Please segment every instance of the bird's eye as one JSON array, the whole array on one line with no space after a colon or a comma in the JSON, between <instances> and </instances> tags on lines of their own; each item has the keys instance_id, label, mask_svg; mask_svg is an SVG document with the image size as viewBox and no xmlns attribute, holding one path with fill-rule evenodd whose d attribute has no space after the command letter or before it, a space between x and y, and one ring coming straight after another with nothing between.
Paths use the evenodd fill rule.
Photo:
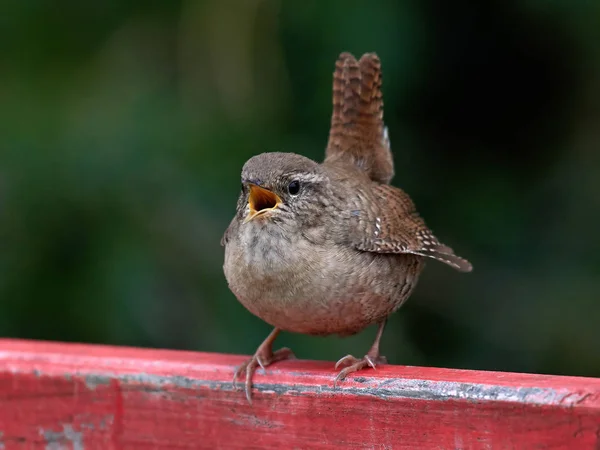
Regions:
<instances>
[{"instance_id":1,"label":"bird's eye","mask_svg":"<svg viewBox=\"0 0 600 450\"><path fill-rule=\"evenodd\" d=\"M300 183L298 180L294 180L290 182L288 186L288 190L289 194L293 195L297 195L299 193L300 187Z\"/></svg>"}]
</instances>

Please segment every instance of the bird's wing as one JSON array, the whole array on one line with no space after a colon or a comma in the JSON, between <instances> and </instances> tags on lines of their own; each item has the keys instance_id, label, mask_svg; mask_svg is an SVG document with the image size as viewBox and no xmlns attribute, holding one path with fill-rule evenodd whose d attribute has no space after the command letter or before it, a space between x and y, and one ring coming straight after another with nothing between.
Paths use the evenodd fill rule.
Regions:
<instances>
[{"instance_id":1,"label":"bird's wing","mask_svg":"<svg viewBox=\"0 0 600 450\"><path fill-rule=\"evenodd\" d=\"M393 160L389 143L388 134L383 121L382 77L380 60L375 53L366 53L357 61L352 54L344 52L337 59L333 79L333 108L329 138L325 161L332 162L342 161L351 164L366 174L370 179L379 183L388 184L394 175Z\"/></svg>"},{"instance_id":2,"label":"bird's wing","mask_svg":"<svg viewBox=\"0 0 600 450\"><path fill-rule=\"evenodd\" d=\"M472 271L472 265L466 260L454 254L453 250L439 241L418 214L410 197L403 191L392 186L373 184L372 194L363 193L356 196L354 214L350 214L350 238L354 246L361 251L381 253L409 253L432 258L445 263L460 271L467 272ZM359 206L369 204L367 208ZM366 196L372 198L360 198Z\"/></svg>"}]
</instances>

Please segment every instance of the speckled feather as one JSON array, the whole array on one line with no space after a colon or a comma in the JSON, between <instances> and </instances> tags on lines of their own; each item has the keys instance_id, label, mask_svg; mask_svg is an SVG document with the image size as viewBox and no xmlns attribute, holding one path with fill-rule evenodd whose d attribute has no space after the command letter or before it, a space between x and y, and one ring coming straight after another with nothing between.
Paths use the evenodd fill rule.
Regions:
<instances>
[{"instance_id":1,"label":"speckled feather","mask_svg":"<svg viewBox=\"0 0 600 450\"><path fill-rule=\"evenodd\" d=\"M445 263L461 271L467 272L472 270L472 266L467 260L455 255L451 248L439 242L417 212L414 204L408 195L400 189L388 185L374 184L370 193L371 197L368 208L361 209L361 215L354 217L351 231L352 241L358 250L381 253L409 253L432 258Z\"/></svg>"},{"instance_id":2,"label":"speckled feather","mask_svg":"<svg viewBox=\"0 0 600 450\"><path fill-rule=\"evenodd\" d=\"M440 243L418 215L410 197L400 189L388 185L394 174L393 161L388 134L383 121L382 77L380 59L373 53L364 54L358 62L351 54L344 52L337 59L333 79L333 108L329 141L326 151L325 165L334 166L343 162L359 169L373 181L371 185L372 191L367 190L363 194L364 199L359 197L356 211L364 210L361 215L355 215L353 219L354 226L350 231L353 243L359 250L381 253L411 253L436 259L462 271L469 271L473 269L469 262L455 255L451 248Z\"/></svg>"}]
</instances>

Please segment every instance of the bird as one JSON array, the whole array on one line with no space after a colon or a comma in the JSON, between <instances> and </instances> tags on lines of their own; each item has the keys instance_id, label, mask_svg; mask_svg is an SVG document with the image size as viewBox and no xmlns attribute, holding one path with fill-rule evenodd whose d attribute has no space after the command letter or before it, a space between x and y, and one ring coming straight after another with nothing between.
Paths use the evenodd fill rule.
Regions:
<instances>
[{"instance_id":1,"label":"bird","mask_svg":"<svg viewBox=\"0 0 600 450\"><path fill-rule=\"evenodd\" d=\"M252 403L252 376L259 366L264 369L274 362L296 357L288 347L273 351L274 341L281 331L319 336L334 335L351 336L376 323L378 328L373 345L361 359L347 354L336 363L335 369L341 368L334 380L334 388L351 373L388 362L380 352L380 343L388 317L409 298L428 259L440 261L462 272L470 272L473 265L438 240L419 215L409 195L390 183L394 175L394 165L388 131L383 120L382 73L380 60L376 53L365 53L357 60L351 53L343 52L338 57L333 75L333 110L324 160L320 163L295 153L267 152L251 157L241 168L241 188L234 217L222 237L221 244L225 247L223 269L229 288L245 308L272 326L273 330L259 346L253 356L237 368L233 376L234 388L239 378L245 378L245 391L248 402Z\"/></svg>"}]
</instances>

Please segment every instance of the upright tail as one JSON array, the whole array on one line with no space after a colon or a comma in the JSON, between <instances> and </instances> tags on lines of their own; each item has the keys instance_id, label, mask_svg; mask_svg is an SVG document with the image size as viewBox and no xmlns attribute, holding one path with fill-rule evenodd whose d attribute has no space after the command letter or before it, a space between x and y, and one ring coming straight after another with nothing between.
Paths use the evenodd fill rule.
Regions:
<instances>
[{"instance_id":1,"label":"upright tail","mask_svg":"<svg viewBox=\"0 0 600 450\"><path fill-rule=\"evenodd\" d=\"M373 181L388 184L394 175L393 160L386 128L383 121L383 102L381 88L382 80L380 60L375 53L365 53L358 62L351 53L343 52L338 58L333 76L333 110L329 138L325 160L329 162L340 161L349 162L365 172Z\"/></svg>"}]
</instances>

